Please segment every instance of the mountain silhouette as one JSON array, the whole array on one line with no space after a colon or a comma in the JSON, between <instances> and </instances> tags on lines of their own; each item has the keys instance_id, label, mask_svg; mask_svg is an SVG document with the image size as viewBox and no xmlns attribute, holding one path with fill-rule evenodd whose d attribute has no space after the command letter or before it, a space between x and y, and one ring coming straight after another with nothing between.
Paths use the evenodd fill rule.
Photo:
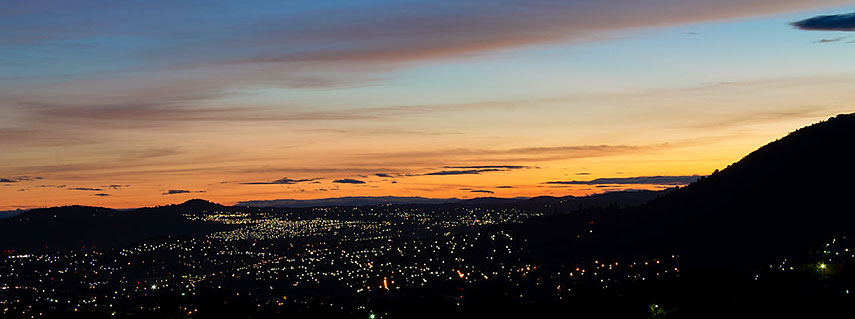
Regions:
<instances>
[{"instance_id":1,"label":"mountain silhouette","mask_svg":"<svg viewBox=\"0 0 855 319\"><path fill-rule=\"evenodd\" d=\"M88 247L118 247L153 237L166 236L192 236L205 234L213 231L231 229L231 226L210 222L189 220L182 214L197 214L202 212L229 209L224 206L201 200L191 200L181 204L121 211L107 208L83 206L70 206L29 210L10 218L0 220L0 249L49 250Z\"/></svg>"},{"instance_id":2,"label":"mountain silhouette","mask_svg":"<svg viewBox=\"0 0 855 319\"><path fill-rule=\"evenodd\" d=\"M691 261L713 265L729 265L765 263L774 258L796 253L806 253L837 236L849 235L855 231L855 210L851 200L855 170L855 114L844 114L798 130L751 153L736 163L647 205L646 212L660 212L663 227L659 228L663 236L671 236L681 242L680 248Z\"/></svg>"},{"instance_id":3,"label":"mountain silhouette","mask_svg":"<svg viewBox=\"0 0 855 319\"><path fill-rule=\"evenodd\" d=\"M339 197L301 200L293 199L260 200L244 201L238 202L237 206L266 207L287 207L294 208L317 207L346 206L369 206L385 204L433 204L452 203L459 202L461 199L453 198L435 198L413 197L385 196L379 196L375 197L367 196L351 196L347 197Z\"/></svg>"},{"instance_id":4,"label":"mountain silhouette","mask_svg":"<svg viewBox=\"0 0 855 319\"><path fill-rule=\"evenodd\" d=\"M686 265L697 269L740 270L753 269L792 255L807 255L833 239L855 235L855 207L852 202L853 189L852 182L855 174L855 114L843 114L793 132L752 152L739 161L698 181L638 207L607 210L590 210L582 213L519 226L521 230L534 238L545 256L568 260L593 256L662 255L679 254ZM595 221L596 232L580 240L572 230L583 231L581 224Z\"/></svg>"},{"instance_id":5,"label":"mountain silhouette","mask_svg":"<svg viewBox=\"0 0 855 319\"><path fill-rule=\"evenodd\" d=\"M520 205L526 206L547 205L554 205L566 206L572 209L582 206L639 205L664 194L667 191L618 191L579 197L571 196L557 197L549 196L508 198L494 197L481 197L469 199L444 198L405 197L389 196L367 197L342 197L300 200L286 199L248 201L238 202L237 206L296 208L344 206L371 206L387 204L398 205L437 205L441 204L447 206L459 205L472 206L497 206Z\"/></svg>"}]
</instances>

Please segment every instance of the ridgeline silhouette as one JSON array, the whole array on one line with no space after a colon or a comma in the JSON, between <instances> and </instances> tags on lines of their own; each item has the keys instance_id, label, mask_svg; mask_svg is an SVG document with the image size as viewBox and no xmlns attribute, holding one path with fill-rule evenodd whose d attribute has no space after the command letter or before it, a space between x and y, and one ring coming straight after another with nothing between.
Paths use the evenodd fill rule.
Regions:
<instances>
[{"instance_id":1,"label":"ridgeline silhouette","mask_svg":"<svg viewBox=\"0 0 855 319\"><path fill-rule=\"evenodd\" d=\"M855 234L855 209L851 200L855 168L855 114L844 114L798 130L751 153L739 161L698 181L638 207L622 209L590 209L578 214L550 218L517 226L520 231L532 237L542 256L552 261L580 260L590 256L639 256L653 254L680 254L685 265L700 270L718 269L745 270L768 264L772 260L794 254L806 255L831 238ZM596 230L593 235L580 239L573 235L591 221L596 221Z\"/></svg>"},{"instance_id":2,"label":"ridgeline silhouette","mask_svg":"<svg viewBox=\"0 0 855 319\"><path fill-rule=\"evenodd\" d=\"M34 250L54 250L95 246L99 248L118 247L153 237L166 236L192 236L203 235L214 231L231 229L234 227L213 222L188 221L183 214L198 214L216 210L227 211L227 207L202 200L194 199L181 204L121 211L107 208L83 206L69 206L29 210L11 218L0 220L0 248L5 249Z\"/></svg>"}]
</instances>

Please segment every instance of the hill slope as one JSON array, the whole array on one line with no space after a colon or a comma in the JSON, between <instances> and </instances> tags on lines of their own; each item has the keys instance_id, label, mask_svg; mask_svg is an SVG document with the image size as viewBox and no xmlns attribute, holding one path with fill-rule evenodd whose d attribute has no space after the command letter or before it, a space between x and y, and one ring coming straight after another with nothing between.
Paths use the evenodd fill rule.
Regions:
<instances>
[{"instance_id":1,"label":"hill slope","mask_svg":"<svg viewBox=\"0 0 855 319\"><path fill-rule=\"evenodd\" d=\"M659 231L682 241L682 249L695 261L715 264L730 263L738 259L747 263L766 262L770 258L796 252L806 252L835 236L851 234L855 231L855 211L851 199L854 189L851 185L855 171L855 114L845 114L798 130L751 153L741 160L725 169L650 204L648 211L662 211L672 227Z\"/></svg>"},{"instance_id":2,"label":"hill slope","mask_svg":"<svg viewBox=\"0 0 855 319\"><path fill-rule=\"evenodd\" d=\"M798 130L751 153L739 161L718 172L639 207L621 210L595 211L522 226L524 232L538 240L542 255L569 260L594 256L656 255L679 253L686 265L699 269L747 269L769 264L773 260L795 254L806 255L835 237L855 235L855 206L851 205L854 188L851 184L855 174L855 114L845 114ZM577 239L575 230L595 220L593 235Z\"/></svg>"},{"instance_id":3,"label":"hill slope","mask_svg":"<svg viewBox=\"0 0 855 319\"><path fill-rule=\"evenodd\" d=\"M71 206L30 210L8 219L0 220L0 249L59 249L78 248L82 246L120 246L151 237L197 235L231 228L217 223L186 220L184 213L195 213L207 210L227 209L226 207L201 200L191 200L182 204L122 211L99 207Z\"/></svg>"}]
</instances>

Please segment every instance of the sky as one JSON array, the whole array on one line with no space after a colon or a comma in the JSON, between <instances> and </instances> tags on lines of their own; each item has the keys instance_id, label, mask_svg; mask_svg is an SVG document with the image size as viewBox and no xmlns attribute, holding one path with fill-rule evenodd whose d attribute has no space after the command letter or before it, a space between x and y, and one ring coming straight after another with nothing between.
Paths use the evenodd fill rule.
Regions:
<instances>
[{"instance_id":1,"label":"sky","mask_svg":"<svg viewBox=\"0 0 855 319\"><path fill-rule=\"evenodd\" d=\"M855 112L855 28L852 24L855 1L725 0L720 1L672 0L559 1L555 0L387 1L106 1L7 0L0 3L0 210L78 204L124 208L170 204L200 197L228 205L247 200L304 199L350 196L418 196L435 198L514 197L581 195L628 189L661 189L685 184L737 161L751 151L794 130L837 114Z\"/></svg>"}]
</instances>

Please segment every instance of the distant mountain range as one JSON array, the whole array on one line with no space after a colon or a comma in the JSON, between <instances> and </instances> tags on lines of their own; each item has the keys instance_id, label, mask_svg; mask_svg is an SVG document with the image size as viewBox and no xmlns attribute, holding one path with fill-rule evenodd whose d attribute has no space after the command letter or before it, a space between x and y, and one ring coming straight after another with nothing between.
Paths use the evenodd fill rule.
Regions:
<instances>
[{"instance_id":1,"label":"distant mountain range","mask_svg":"<svg viewBox=\"0 0 855 319\"><path fill-rule=\"evenodd\" d=\"M342 197L304 200L288 199L245 201L240 202L235 206L262 207L298 208L317 207L346 206L370 206L386 204L397 205L423 205L450 204L473 205L507 205L533 203L560 203L581 204L587 206L602 206L614 204L621 206L642 204L671 190L661 191L635 191L619 191L578 197L574 196L554 197L550 196L505 198L493 197L482 197L470 199L446 198L402 197L391 196L371 197Z\"/></svg>"},{"instance_id":2,"label":"distant mountain range","mask_svg":"<svg viewBox=\"0 0 855 319\"><path fill-rule=\"evenodd\" d=\"M187 220L186 215L201 215L216 211L227 212L231 211L252 212L263 208L246 205L225 206L199 199L193 199L181 204L128 210L116 210L102 207L70 206L27 210L7 219L0 219L0 249L22 249L29 250L78 248L84 246L117 247L159 236L197 236L216 231L231 229L238 226L228 226L213 222ZM265 201L266 204L278 204L277 207L301 208L324 206L370 206L390 204L399 205L420 205L459 206L488 206L543 207L547 205L556 213L577 210L582 207L615 205L619 206L638 205L665 194L652 191L629 191L625 192L614 192L583 197L494 198L490 197L465 200L454 199L450 200L431 199L416 197L354 197L299 201Z\"/></svg>"},{"instance_id":3,"label":"distant mountain range","mask_svg":"<svg viewBox=\"0 0 855 319\"><path fill-rule=\"evenodd\" d=\"M454 203L462 200L455 198L448 198L444 199L436 198L412 197L383 196L381 197L342 197L304 200L290 199L262 200L243 201L236 204L238 206L261 207L288 207L295 208L316 207L339 206L364 206L386 204L435 204Z\"/></svg>"}]
</instances>

